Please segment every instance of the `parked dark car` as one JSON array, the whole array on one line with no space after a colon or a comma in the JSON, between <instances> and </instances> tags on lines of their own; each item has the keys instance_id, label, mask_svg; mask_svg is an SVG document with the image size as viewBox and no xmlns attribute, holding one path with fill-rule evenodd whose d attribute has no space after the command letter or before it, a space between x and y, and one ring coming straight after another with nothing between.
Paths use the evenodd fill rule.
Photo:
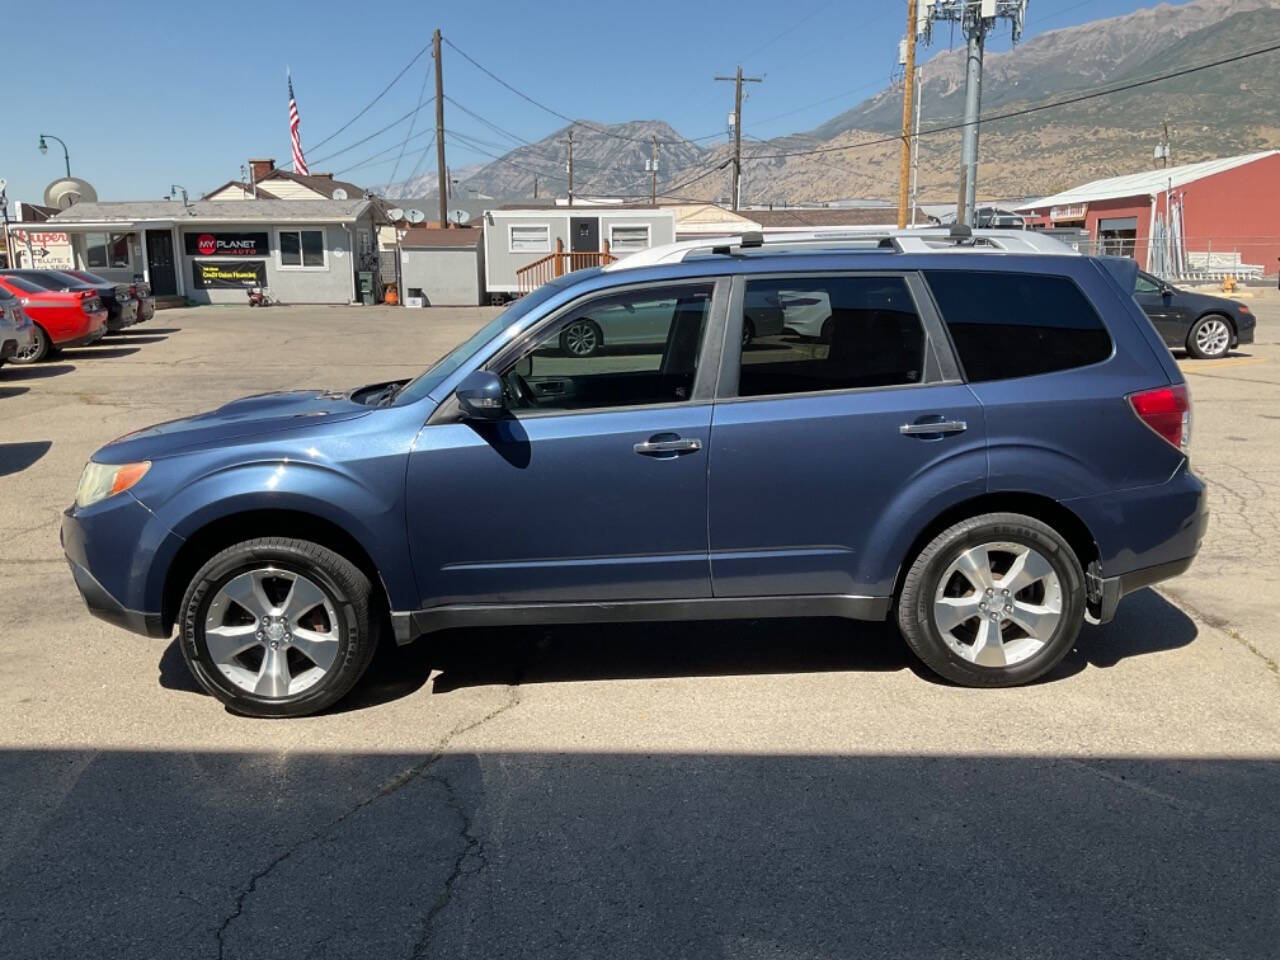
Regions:
<instances>
[{"instance_id":1,"label":"parked dark car","mask_svg":"<svg viewBox=\"0 0 1280 960\"><path fill-rule=\"evenodd\" d=\"M1026 683L1050 671L1073 646L1083 623L1110 620L1122 595L1187 570L1208 525L1204 487L1189 467L1190 404L1182 373L1133 299L1134 263L1074 255L1055 241L1017 231L889 234L883 247L816 238L773 245L755 235L650 249L609 267L572 272L525 296L412 381L262 395L125 435L94 453L61 527L72 575L91 612L126 629L165 638L177 627L179 648L198 683L236 712L293 717L325 708L345 695L368 667L382 624L402 643L442 629L523 624L820 616L895 621L911 650L934 671L956 684L988 688ZM742 345L747 304L784 293L830 303L829 342L782 332ZM560 334L589 319L609 344L613 326L643 304L650 323L665 303L665 332L621 353L563 351Z\"/></svg>"},{"instance_id":2,"label":"parked dark car","mask_svg":"<svg viewBox=\"0 0 1280 960\"><path fill-rule=\"evenodd\" d=\"M1213 359L1225 356L1231 348L1254 341L1256 319L1248 306L1237 300L1183 290L1143 271L1138 271L1134 297L1150 319L1166 345L1174 349L1184 349L1196 359Z\"/></svg>"},{"instance_id":3,"label":"parked dark car","mask_svg":"<svg viewBox=\"0 0 1280 960\"><path fill-rule=\"evenodd\" d=\"M155 300L149 284L141 281L133 281L126 285L133 299L137 301L137 317L136 322L140 323L152 319L155 313ZM63 270L62 272L100 288L109 286L114 287L118 285L113 282L93 273L79 270Z\"/></svg>"},{"instance_id":4,"label":"parked dark car","mask_svg":"<svg viewBox=\"0 0 1280 960\"><path fill-rule=\"evenodd\" d=\"M63 270L25 269L2 271L8 275L18 276L51 291L62 292L81 290L94 290L108 312L107 331L117 331L138 322L138 303L130 293L129 284L119 284L99 279L95 282L90 282Z\"/></svg>"}]
</instances>

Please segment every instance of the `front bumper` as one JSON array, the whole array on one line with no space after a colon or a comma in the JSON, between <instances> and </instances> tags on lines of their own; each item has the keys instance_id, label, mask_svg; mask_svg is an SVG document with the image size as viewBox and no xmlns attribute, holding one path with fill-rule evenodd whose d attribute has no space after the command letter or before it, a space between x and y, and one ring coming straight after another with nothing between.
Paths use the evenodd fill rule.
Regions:
<instances>
[{"instance_id":1,"label":"front bumper","mask_svg":"<svg viewBox=\"0 0 1280 960\"><path fill-rule=\"evenodd\" d=\"M76 585L90 613L107 622L132 632L156 638L166 638L170 632L164 628L161 614L132 610L125 607L83 567L68 557L68 562Z\"/></svg>"},{"instance_id":2,"label":"front bumper","mask_svg":"<svg viewBox=\"0 0 1280 960\"><path fill-rule=\"evenodd\" d=\"M83 510L73 506L64 511L60 532L61 542L74 579L90 613L117 626L152 637L167 637L162 609L164 576L183 540L156 520L155 516L132 495L126 491Z\"/></svg>"}]
</instances>

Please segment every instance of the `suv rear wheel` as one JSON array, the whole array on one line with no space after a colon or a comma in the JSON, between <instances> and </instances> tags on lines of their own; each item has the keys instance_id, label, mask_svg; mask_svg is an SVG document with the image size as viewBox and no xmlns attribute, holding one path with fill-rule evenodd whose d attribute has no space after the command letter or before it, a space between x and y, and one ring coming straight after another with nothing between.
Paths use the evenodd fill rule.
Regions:
<instances>
[{"instance_id":1,"label":"suv rear wheel","mask_svg":"<svg viewBox=\"0 0 1280 960\"><path fill-rule=\"evenodd\" d=\"M938 534L917 556L905 578L898 605L898 625L909 646L926 665L943 677L961 685L976 687L1013 686L1031 681L1054 667L1073 646L1083 621L1085 606L1084 574L1079 561L1069 544L1052 527L1026 515L994 512L962 521Z\"/></svg>"},{"instance_id":2,"label":"suv rear wheel","mask_svg":"<svg viewBox=\"0 0 1280 960\"><path fill-rule=\"evenodd\" d=\"M179 616L183 657L200 685L235 712L256 717L286 717L310 714L330 706L347 693L368 667L377 644L370 609L371 584L360 570L334 551L307 541L282 538L261 538L236 544L218 553L197 572L184 594Z\"/></svg>"}]
</instances>

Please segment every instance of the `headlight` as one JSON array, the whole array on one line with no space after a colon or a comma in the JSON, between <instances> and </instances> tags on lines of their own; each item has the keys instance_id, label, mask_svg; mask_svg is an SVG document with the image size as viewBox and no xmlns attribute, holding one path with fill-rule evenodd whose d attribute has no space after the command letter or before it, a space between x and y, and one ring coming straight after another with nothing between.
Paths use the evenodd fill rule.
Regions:
<instances>
[{"instance_id":1,"label":"headlight","mask_svg":"<svg viewBox=\"0 0 1280 960\"><path fill-rule=\"evenodd\" d=\"M126 491L137 483L148 471L151 465L150 460L126 464L101 464L91 461L85 467L80 480L76 495L75 502L78 507L85 508L110 496Z\"/></svg>"}]
</instances>

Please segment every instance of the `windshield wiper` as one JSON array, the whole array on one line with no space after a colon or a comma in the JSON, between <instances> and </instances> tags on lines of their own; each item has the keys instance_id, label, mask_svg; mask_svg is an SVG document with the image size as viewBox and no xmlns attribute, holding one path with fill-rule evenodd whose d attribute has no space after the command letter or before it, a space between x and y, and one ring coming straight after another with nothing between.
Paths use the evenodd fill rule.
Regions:
<instances>
[{"instance_id":1,"label":"windshield wiper","mask_svg":"<svg viewBox=\"0 0 1280 960\"><path fill-rule=\"evenodd\" d=\"M404 387L404 383L396 383L389 386L377 402L377 406L389 406Z\"/></svg>"}]
</instances>

